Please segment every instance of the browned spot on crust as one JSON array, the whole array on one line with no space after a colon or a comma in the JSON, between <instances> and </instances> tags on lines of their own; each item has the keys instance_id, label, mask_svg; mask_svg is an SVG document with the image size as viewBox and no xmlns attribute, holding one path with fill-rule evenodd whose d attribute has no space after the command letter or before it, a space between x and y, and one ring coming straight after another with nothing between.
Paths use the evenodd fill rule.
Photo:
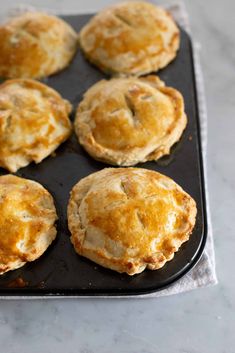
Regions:
<instances>
[{"instance_id":1,"label":"browned spot on crust","mask_svg":"<svg viewBox=\"0 0 235 353\"><path fill-rule=\"evenodd\" d=\"M23 279L22 277L19 277L9 282L5 285L8 288L23 288L27 286L28 286L28 282Z\"/></svg>"}]
</instances>

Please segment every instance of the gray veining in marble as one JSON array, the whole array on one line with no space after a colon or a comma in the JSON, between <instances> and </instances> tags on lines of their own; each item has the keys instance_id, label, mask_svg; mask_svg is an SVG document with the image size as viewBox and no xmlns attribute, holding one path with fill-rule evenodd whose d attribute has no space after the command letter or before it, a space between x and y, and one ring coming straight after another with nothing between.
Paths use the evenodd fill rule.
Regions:
<instances>
[{"instance_id":1,"label":"gray veining in marble","mask_svg":"<svg viewBox=\"0 0 235 353\"><path fill-rule=\"evenodd\" d=\"M0 352L15 353L56 353L167 353L235 353L235 281L234 268L235 248L234 213L235 165L234 161L235 143L235 85L234 81L235 55L234 15L235 11L235 2L231 0L196 0L186 0L186 7L189 12L194 36L202 43L202 63L205 79L209 118L208 162L209 188L216 249L217 270L219 283L216 287L206 288L175 296L153 299L120 300L116 299L59 300L41 301L0 301ZM65 10L65 5L68 12L89 11L99 8L114 1L76 0L31 1L31 5ZM10 0L6 1L0 0L0 10L1 14L21 1Z\"/></svg>"}]
</instances>

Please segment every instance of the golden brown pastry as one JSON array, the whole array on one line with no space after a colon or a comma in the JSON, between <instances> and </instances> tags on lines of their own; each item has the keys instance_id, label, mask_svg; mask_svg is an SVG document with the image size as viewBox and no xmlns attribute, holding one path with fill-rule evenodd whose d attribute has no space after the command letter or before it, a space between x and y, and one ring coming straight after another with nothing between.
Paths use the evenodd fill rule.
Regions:
<instances>
[{"instance_id":1,"label":"golden brown pastry","mask_svg":"<svg viewBox=\"0 0 235 353\"><path fill-rule=\"evenodd\" d=\"M0 76L8 78L42 78L57 72L65 68L71 61L77 49L77 34L65 21L54 16L36 12L29 12L12 19L0 27L0 46L1 50L0 61Z\"/></svg>"},{"instance_id":2,"label":"golden brown pastry","mask_svg":"<svg viewBox=\"0 0 235 353\"><path fill-rule=\"evenodd\" d=\"M68 223L71 234L71 240L77 253L105 267L132 275L142 272L146 268L153 270L159 269L168 261L172 259L182 243L188 240L195 224L196 212L196 205L194 200L178 185L172 179L153 171L137 168L108 168L92 174L78 182L72 189L68 207Z\"/></svg>"},{"instance_id":3,"label":"golden brown pastry","mask_svg":"<svg viewBox=\"0 0 235 353\"><path fill-rule=\"evenodd\" d=\"M54 90L43 84L33 80L25 79L16 79L14 80L9 80L0 85L0 166L7 169L12 172L16 172L20 168L26 166L32 161L38 163L51 154L61 143L67 139L71 131L71 124L68 116L71 110L71 106L69 102L65 100Z\"/></svg>"},{"instance_id":4,"label":"golden brown pastry","mask_svg":"<svg viewBox=\"0 0 235 353\"><path fill-rule=\"evenodd\" d=\"M79 38L81 48L88 59L90 61L104 71L112 74L137 75L141 75L156 71L164 67L175 58L179 45L179 30L171 16L167 11L150 3L142 1L131 1L116 4L102 11L92 18L81 30Z\"/></svg>"},{"instance_id":5,"label":"golden brown pastry","mask_svg":"<svg viewBox=\"0 0 235 353\"><path fill-rule=\"evenodd\" d=\"M104 80L100 81L93 86L85 93L83 101L79 104L76 115L75 124L75 130L80 142L86 150L93 158L115 165L128 166L151 160L156 160L165 155L170 153L171 146L179 140L187 123L187 119L184 110L184 103L182 95L175 89L165 86L163 82L156 76L149 76L141 78L130 77L128 78L114 78L108 81Z\"/></svg>"},{"instance_id":6,"label":"golden brown pastry","mask_svg":"<svg viewBox=\"0 0 235 353\"><path fill-rule=\"evenodd\" d=\"M56 237L56 229L54 224L57 218L56 212L52 197L46 189L38 183L33 181L10 175L0 176L0 274L19 268L29 261L33 261L41 256Z\"/></svg>"}]
</instances>

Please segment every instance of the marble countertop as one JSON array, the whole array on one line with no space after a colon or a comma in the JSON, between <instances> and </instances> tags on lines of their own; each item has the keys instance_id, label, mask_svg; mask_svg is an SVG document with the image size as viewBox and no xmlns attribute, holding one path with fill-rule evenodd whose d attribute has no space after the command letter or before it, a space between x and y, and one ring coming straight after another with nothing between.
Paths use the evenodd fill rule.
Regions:
<instances>
[{"instance_id":1,"label":"marble countertop","mask_svg":"<svg viewBox=\"0 0 235 353\"><path fill-rule=\"evenodd\" d=\"M7 301L0 301L0 340L2 349L8 353L55 353L112 353L235 353L235 339L234 331L235 321L235 279L233 271L235 252L234 240L235 236L231 221L234 217L234 209L235 165L232 153L235 149L235 120L234 49L235 45L234 22L235 2L231 0L196 0L186 0L186 6L189 13L194 37L202 43L202 63L205 79L209 118L208 162L209 190L213 223L218 277L219 282L218 286L193 291L183 294L155 299L108 299L59 300ZM83 12L95 10L113 2L106 0L88 0L84 1L68 0L30 0L29 3L39 7L56 8L61 11L74 12ZM1 15L21 1L10 0L0 3L0 11Z\"/></svg>"}]
</instances>

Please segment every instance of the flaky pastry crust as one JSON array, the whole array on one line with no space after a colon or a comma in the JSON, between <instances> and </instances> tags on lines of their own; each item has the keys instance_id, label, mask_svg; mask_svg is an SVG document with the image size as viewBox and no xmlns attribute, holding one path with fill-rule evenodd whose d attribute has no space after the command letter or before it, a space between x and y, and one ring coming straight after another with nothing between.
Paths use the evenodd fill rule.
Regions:
<instances>
[{"instance_id":1,"label":"flaky pastry crust","mask_svg":"<svg viewBox=\"0 0 235 353\"><path fill-rule=\"evenodd\" d=\"M69 64L76 52L78 44L78 40L76 32L64 21L57 17L38 12L27 12L8 21L0 27L0 46L1 50L0 61L0 77L9 78L43 78L64 69Z\"/></svg>"},{"instance_id":2,"label":"flaky pastry crust","mask_svg":"<svg viewBox=\"0 0 235 353\"><path fill-rule=\"evenodd\" d=\"M105 267L132 275L142 272L146 268L153 270L161 268L167 261L171 260L184 242L188 240L195 224L196 214L196 203L185 191L171 179L157 172L139 168L107 168L83 178L72 189L68 206L68 223L71 234L71 240L77 253Z\"/></svg>"},{"instance_id":3,"label":"flaky pastry crust","mask_svg":"<svg viewBox=\"0 0 235 353\"><path fill-rule=\"evenodd\" d=\"M75 131L78 137L80 143L93 158L100 160L113 165L126 166L131 166L144 161L157 160L161 157L170 153L170 149L180 138L187 123L187 119L184 110L184 101L182 95L174 88L168 87L156 76L151 75L146 77L140 78L131 77L127 78L114 78L110 80L102 80L95 84L86 92L82 101L78 106L75 121Z\"/></svg>"},{"instance_id":4,"label":"flaky pastry crust","mask_svg":"<svg viewBox=\"0 0 235 353\"><path fill-rule=\"evenodd\" d=\"M79 39L80 45L87 59L104 71L111 74L118 75L141 75L156 71L164 67L175 58L179 45L179 30L171 16L167 11L150 3L141 1L131 1L116 4L102 11L95 16L84 26L80 32Z\"/></svg>"},{"instance_id":5,"label":"flaky pastry crust","mask_svg":"<svg viewBox=\"0 0 235 353\"><path fill-rule=\"evenodd\" d=\"M16 172L20 168L26 166L33 161L38 163L48 156L63 142L67 139L71 132L72 127L68 116L71 110L71 106L69 102L65 100L53 89L37 81L28 79L16 79L6 81L0 85L0 166L7 169L12 172Z\"/></svg>"},{"instance_id":6,"label":"flaky pastry crust","mask_svg":"<svg viewBox=\"0 0 235 353\"><path fill-rule=\"evenodd\" d=\"M33 261L41 256L56 237L56 233L55 222L57 218L54 202L52 197L46 189L38 183L30 180L11 175L0 176L0 274L19 268L29 261Z\"/></svg>"}]
</instances>

